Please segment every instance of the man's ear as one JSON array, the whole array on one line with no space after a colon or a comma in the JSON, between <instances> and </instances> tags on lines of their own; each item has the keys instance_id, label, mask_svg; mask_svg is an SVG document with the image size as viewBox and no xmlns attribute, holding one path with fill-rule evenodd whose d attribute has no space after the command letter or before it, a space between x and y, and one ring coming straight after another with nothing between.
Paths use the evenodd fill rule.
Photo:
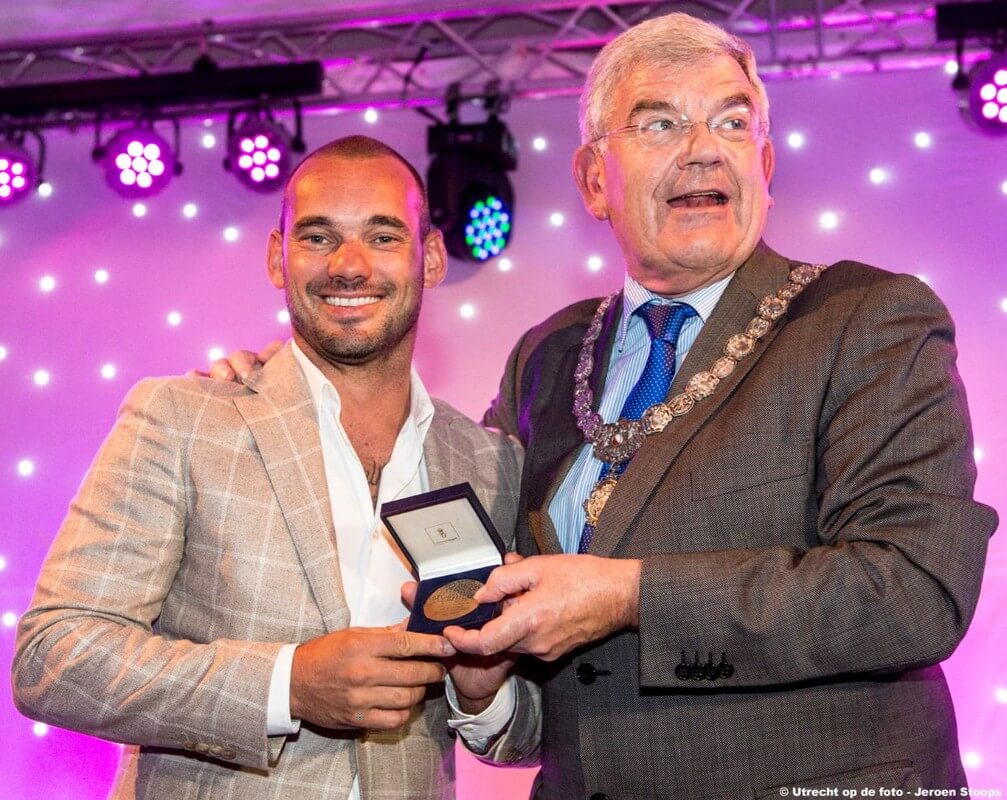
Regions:
<instances>
[{"instance_id":1,"label":"man's ear","mask_svg":"<svg viewBox=\"0 0 1007 800\"><path fill-rule=\"evenodd\" d=\"M572 164L574 178L586 209L598 220L605 220L609 218L608 204L605 192L605 184L604 163L601 155L590 145L581 145L574 153Z\"/></svg>"},{"instance_id":2,"label":"man's ear","mask_svg":"<svg viewBox=\"0 0 1007 800\"><path fill-rule=\"evenodd\" d=\"M433 288L440 284L444 279L447 273L448 259L443 235L439 229L433 228L427 236L423 244L423 282L424 288Z\"/></svg>"},{"instance_id":3,"label":"man's ear","mask_svg":"<svg viewBox=\"0 0 1007 800\"><path fill-rule=\"evenodd\" d=\"M285 285L285 275L283 265L283 234L277 229L272 229L267 244L267 252L266 256L267 272L270 281L276 289L283 289Z\"/></svg>"},{"instance_id":4,"label":"man's ear","mask_svg":"<svg viewBox=\"0 0 1007 800\"><path fill-rule=\"evenodd\" d=\"M772 141L767 138L764 143L761 155L763 170L766 180L767 185L770 185L775 167L775 151L773 147Z\"/></svg>"}]
</instances>

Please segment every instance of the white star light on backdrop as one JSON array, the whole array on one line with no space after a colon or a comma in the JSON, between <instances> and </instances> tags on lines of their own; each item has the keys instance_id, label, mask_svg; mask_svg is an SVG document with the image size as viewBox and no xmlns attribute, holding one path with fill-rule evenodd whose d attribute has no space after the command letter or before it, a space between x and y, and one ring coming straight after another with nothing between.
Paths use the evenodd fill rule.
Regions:
<instances>
[{"instance_id":1,"label":"white star light on backdrop","mask_svg":"<svg viewBox=\"0 0 1007 800\"><path fill-rule=\"evenodd\" d=\"M790 148L795 150L803 148L805 144L805 137L803 133L795 131L788 134L787 139L787 143Z\"/></svg>"},{"instance_id":2,"label":"white star light on backdrop","mask_svg":"<svg viewBox=\"0 0 1007 800\"><path fill-rule=\"evenodd\" d=\"M32 730L35 736L39 737L43 737L47 735L49 728L45 723L35 722L32 727Z\"/></svg>"},{"instance_id":3,"label":"white star light on backdrop","mask_svg":"<svg viewBox=\"0 0 1007 800\"><path fill-rule=\"evenodd\" d=\"M834 211L829 210L821 213L818 220L819 226L822 230L829 231L835 230L838 226L839 222L839 215Z\"/></svg>"},{"instance_id":4,"label":"white star light on backdrop","mask_svg":"<svg viewBox=\"0 0 1007 800\"><path fill-rule=\"evenodd\" d=\"M601 270L603 266L603 261L601 257L597 255L592 255L587 258L586 264L588 271L597 272Z\"/></svg>"},{"instance_id":5,"label":"white star light on backdrop","mask_svg":"<svg viewBox=\"0 0 1007 800\"><path fill-rule=\"evenodd\" d=\"M289 324L290 320L290 314L288 309L284 308L277 312L276 317L277 321L281 324Z\"/></svg>"},{"instance_id":6,"label":"white star light on backdrop","mask_svg":"<svg viewBox=\"0 0 1007 800\"><path fill-rule=\"evenodd\" d=\"M970 769L977 769L982 765L983 761L982 755L976 751L968 751L963 754L962 759L964 766Z\"/></svg>"},{"instance_id":7,"label":"white star light on backdrop","mask_svg":"<svg viewBox=\"0 0 1007 800\"><path fill-rule=\"evenodd\" d=\"M138 218L142 218L147 215L148 210L147 206L143 202L138 202L133 205L132 210L134 217Z\"/></svg>"},{"instance_id":8,"label":"white star light on backdrop","mask_svg":"<svg viewBox=\"0 0 1007 800\"><path fill-rule=\"evenodd\" d=\"M182 315L177 311L171 311L167 314L166 319L168 326L176 327L180 325L182 321Z\"/></svg>"},{"instance_id":9,"label":"white star light on backdrop","mask_svg":"<svg viewBox=\"0 0 1007 800\"><path fill-rule=\"evenodd\" d=\"M101 366L100 373L105 380L111 380L115 378L117 373L117 369L115 365L111 363L106 363Z\"/></svg>"},{"instance_id":10,"label":"white star light on backdrop","mask_svg":"<svg viewBox=\"0 0 1007 800\"><path fill-rule=\"evenodd\" d=\"M921 131L914 134L914 143L917 148L922 149L928 149L932 144L932 136L927 132Z\"/></svg>"},{"instance_id":11,"label":"white star light on backdrop","mask_svg":"<svg viewBox=\"0 0 1007 800\"><path fill-rule=\"evenodd\" d=\"M187 219L192 219L196 217L198 213L198 207L194 202L189 202L184 205L182 209L182 215Z\"/></svg>"},{"instance_id":12,"label":"white star light on backdrop","mask_svg":"<svg viewBox=\"0 0 1007 800\"><path fill-rule=\"evenodd\" d=\"M1005 313L1007 313L1007 297L1004 298L1000 300L1000 309Z\"/></svg>"},{"instance_id":13,"label":"white star light on backdrop","mask_svg":"<svg viewBox=\"0 0 1007 800\"><path fill-rule=\"evenodd\" d=\"M32 379L35 385L39 387L44 387L50 384L51 379L51 375L47 370L39 368L33 374Z\"/></svg>"},{"instance_id":14,"label":"white star light on backdrop","mask_svg":"<svg viewBox=\"0 0 1007 800\"><path fill-rule=\"evenodd\" d=\"M546 150L548 145L547 141L543 136L538 136L533 139L532 144L533 149L539 152Z\"/></svg>"},{"instance_id":15,"label":"white star light on backdrop","mask_svg":"<svg viewBox=\"0 0 1007 800\"><path fill-rule=\"evenodd\" d=\"M379 115L376 109L372 107L366 109L363 115L363 118L365 122L372 125L378 122L379 118Z\"/></svg>"},{"instance_id":16,"label":"white star light on backdrop","mask_svg":"<svg viewBox=\"0 0 1007 800\"><path fill-rule=\"evenodd\" d=\"M4 627L13 628L17 623L17 614L12 611L5 611L2 616L2 623Z\"/></svg>"},{"instance_id":17,"label":"white star light on backdrop","mask_svg":"<svg viewBox=\"0 0 1007 800\"><path fill-rule=\"evenodd\" d=\"M228 226L223 232L223 238L227 241L232 243L237 241L240 236L238 228L234 226Z\"/></svg>"},{"instance_id":18,"label":"white star light on backdrop","mask_svg":"<svg viewBox=\"0 0 1007 800\"><path fill-rule=\"evenodd\" d=\"M43 182L38 186L37 193L40 197L45 198L50 197L53 193L53 186L48 182Z\"/></svg>"},{"instance_id":19,"label":"white star light on backdrop","mask_svg":"<svg viewBox=\"0 0 1007 800\"><path fill-rule=\"evenodd\" d=\"M209 361L214 361L224 358L225 352L223 348L218 346L214 346L209 349L207 353L207 357Z\"/></svg>"},{"instance_id":20,"label":"white star light on backdrop","mask_svg":"<svg viewBox=\"0 0 1007 800\"><path fill-rule=\"evenodd\" d=\"M459 315L464 319L473 319L477 313L474 305L470 303L465 303L459 307Z\"/></svg>"},{"instance_id":21,"label":"white star light on backdrop","mask_svg":"<svg viewBox=\"0 0 1007 800\"><path fill-rule=\"evenodd\" d=\"M564 215L560 212L554 212L550 214L549 220L550 224L554 227L560 227L564 224L565 220Z\"/></svg>"},{"instance_id":22,"label":"white star light on backdrop","mask_svg":"<svg viewBox=\"0 0 1007 800\"><path fill-rule=\"evenodd\" d=\"M1007 704L1007 687L997 687L994 694L996 701L1001 704Z\"/></svg>"},{"instance_id":23,"label":"white star light on backdrop","mask_svg":"<svg viewBox=\"0 0 1007 800\"><path fill-rule=\"evenodd\" d=\"M31 460L26 458L20 460L17 465L17 471L20 476L26 478L31 476L35 470L35 463Z\"/></svg>"},{"instance_id":24,"label":"white star light on backdrop","mask_svg":"<svg viewBox=\"0 0 1007 800\"><path fill-rule=\"evenodd\" d=\"M870 170L868 178L872 184L879 185L888 182L890 176L886 169L879 167L875 167Z\"/></svg>"},{"instance_id":25,"label":"white star light on backdrop","mask_svg":"<svg viewBox=\"0 0 1007 800\"><path fill-rule=\"evenodd\" d=\"M7 565L7 561L5 557L1 555L0 556L0 572L4 571L6 569Z\"/></svg>"},{"instance_id":26,"label":"white star light on backdrop","mask_svg":"<svg viewBox=\"0 0 1007 800\"><path fill-rule=\"evenodd\" d=\"M44 275L39 281L39 289L44 293L50 293L56 288L56 279L51 275Z\"/></svg>"},{"instance_id":27,"label":"white star light on backdrop","mask_svg":"<svg viewBox=\"0 0 1007 800\"><path fill-rule=\"evenodd\" d=\"M498 270L502 272L508 272L512 270L513 264L512 259L505 257L498 259L497 266Z\"/></svg>"},{"instance_id":28,"label":"white star light on backdrop","mask_svg":"<svg viewBox=\"0 0 1007 800\"><path fill-rule=\"evenodd\" d=\"M109 281L110 275L109 271L103 268L101 268L96 270L93 277L94 277L95 282L101 285L105 284Z\"/></svg>"},{"instance_id":29,"label":"white star light on backdrop","mask_svg":"<svg viewBox=\"0 0 1007 800\"><path fill-rule=\"evenodd\" d=\"M213 133L206 132L201 138L201 142L202 146L206 149L212 149L216 144L216 138Z\"/></svg>"}]
</instances>

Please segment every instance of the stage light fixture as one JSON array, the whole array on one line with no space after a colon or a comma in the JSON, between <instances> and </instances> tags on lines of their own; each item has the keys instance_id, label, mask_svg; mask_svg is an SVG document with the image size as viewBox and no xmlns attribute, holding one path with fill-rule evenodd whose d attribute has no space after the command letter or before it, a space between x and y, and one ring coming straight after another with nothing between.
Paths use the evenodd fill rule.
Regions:
<instances>
[{"instance_id":1,"label":"stage light fixture","mask_svg":"<svg viewBox=\"0 0 1007 800\"><path fill-rule=\"evenodd\" d=\"M427 173L431 220L444 234L446 247L451 255L462 260L483 262L502 253L510 243L514 225L514 191L506 174L517 167L517 142L497 115L506 106L507 98L491 90L479 99L490 115L484 123L465 124L458 122L458 104L462 99L453 86L447 100L449 122L435 124L428 129L428 153L434 156Z\"/></svg>"},{"instance_id":2,"label":"stage light fixture","mask_svg":"<svg viewBox=\"0 0 1007 800\"><path fill-rule=\"evenodd\" d=\"M293 138L283 125L276 121L269 110L260 107L249 111L231 113L228 120L228 153L224 163L225 169L233 173L244 186L258 192L272 192L281 188L291 169L293 152L303 153L306 148L302 135L301 107L295 102L295 133Z\"/></svg>"},{"instance_id":3,"label":"stage light fixture","mask_svg":"<svg viewBox=\"0 0 1007 800\"><path fill-rule=\"evenodd\" d=\"M181 174L182 168L176 156L178 137L178 123L174 120L176 146L175 150L154 128L152 122L144 121L132 127L119 131L105 145L97 144L100 139L100 126L96 126L96 145L92 153L93 159L104 167L106 181L110 187L123 197L134 199L151 197L165 188L173 176Z\"/></svg>"},{"instance_id":4,"label":"stage light fixture","mask_svg":"<svg viewBox=\"0 0 1007 800\"><path fill-rule=\"evenodd\" d=\"M36 139L39 155L37 160L26 148L26 137L28 132L20 132L0 135L0 208L11 206L29 196L39 183L44 142L37 133L31 133Z\"/></svg>"},{"instance_id":5,"label":"stage light fixture","mask_svg":"<svg viewBox=\"0 0 1007 800\"><path fill-rule=\"evenodd\" d=\"M975 64L969 74L968 101L968 111L971 121L984 133L994 136L1007 135L1007 57L1002 53L998 53L989 59Z\"/></svg>"},{"instance_id":6,"label":"stage light fixture","mask_svg":"<svg viewBox=\"0 0 1007 800\"><path fill-rule=\"evenodd\" d=\"M956 67L952 85L960 112L968 123L987 135L1000 136L1007 134L1007 26L1007 4L1001 0L984 0L980 2L966 2L938 4L936 8L936 38L940 41L954 41ZM964 54L965 43L969 38L981 41L993 53L990 57L974 63L969 71L965 71Z\"/></svg>"}]
</instances>

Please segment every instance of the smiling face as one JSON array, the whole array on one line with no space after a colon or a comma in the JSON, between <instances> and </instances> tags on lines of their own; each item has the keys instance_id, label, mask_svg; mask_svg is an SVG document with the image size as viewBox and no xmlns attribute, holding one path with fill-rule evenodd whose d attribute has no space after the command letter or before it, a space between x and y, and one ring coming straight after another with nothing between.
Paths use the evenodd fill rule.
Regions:
<instances>
[{"instance_id":1,"label":"smiling face","mask_svg":"<svg viewBox=\"0 0 1007 800\"><path fill-rule=\"evenodd\" d=\"M267 263L271 283L284 290L296 342L317 365L360 365L380 357L410 360L423 289L441 282L447 265L442 236L437 230L420 239L421 190L405 166L392 156L369 157L317 156L302 163L287 188L284 231L273 230L268 244Z\"/></svg>"},{"instance_id":2,"label":"smiling face","mask_svg":"<svg viewBox=\"0 0 1007 800\"><path fill-rule=\"evenodd\" d=\"M629 275L653 292L664 295L678 295L709 284L731 273L750 256L762 235L771 203L768 188L773 166L772 146L762 135L755 140L728 141L698 123L678 140L663 146L646 147L634 131L607 136L604 141L580 147L574 157L574 172L587 209L598 219L608 219L622 251ZM636 124L645 116L666 115L701 123L723 118L726 112L745 104L756 112L755 92L738 63L727 55L715 55L686 66L648 67L635 71L614 95L617 99L607 120L607 131Z\"/></svg>"}]
</instances>

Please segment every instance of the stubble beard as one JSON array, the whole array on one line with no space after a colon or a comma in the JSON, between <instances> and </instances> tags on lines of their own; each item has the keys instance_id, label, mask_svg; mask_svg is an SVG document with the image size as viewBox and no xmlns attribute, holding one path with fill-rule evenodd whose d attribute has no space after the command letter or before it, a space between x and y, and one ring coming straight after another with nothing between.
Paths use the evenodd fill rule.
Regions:
<instances>
[{"instance_id":1,"label":"stubble beard","mask_svg":"<svg viewBox=\"0 0 1007 800\"><path fill-rule=\"evenodd\" d=\"M336 330L324 330L318 323L318 318L299 298L292 295L288 286L285 292L287 307L291 317L292 328L318 355L333 365L360 365L394 353L417 326L422 304L422 285L418 282L410 287L415 296L415 301L402 308L393 308L385 317L376 333L367 334L356 329L356 323L337 324ZM382 303L394 304L397 298L405 289L389 284L379 286L383 296ZM318 302L322 302L318 296L314 295Z\"/></svg>"}]
</instances>

